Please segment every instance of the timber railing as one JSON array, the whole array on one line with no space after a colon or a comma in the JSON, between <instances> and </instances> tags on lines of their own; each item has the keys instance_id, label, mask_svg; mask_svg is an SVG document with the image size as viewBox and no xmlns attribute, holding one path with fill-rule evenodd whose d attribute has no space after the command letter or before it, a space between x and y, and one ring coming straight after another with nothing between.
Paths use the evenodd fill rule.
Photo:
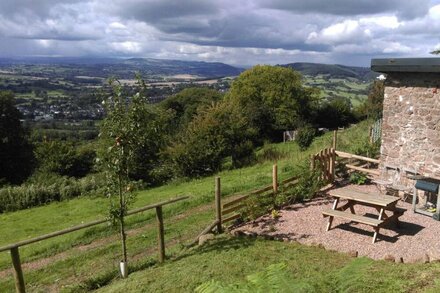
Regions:
<instances>
[{"instance_id":1,"label":"timber railing","mask_svg":"<svg viewBox=\"0 0 440 293\"><path fill-rule=\"evenodd\" d=\"M349 160L350 161L343 164L347 167L346 168L352 171L357 171L365 173L372 176L380 176L380 172L376 166L380 164L380 160L372 158L357 155L345 152L340 151L336 151L336 155L340 158Z\"/></svg>"},{"instance_id":2,"label":"timber railing","mask_svg":"<svg viewBox=\"0 0 440 293\"><path fill-rule=\"evenodd\" d=\"M109 219L102 219L79 225L29 239L18 242L1 247L0 248L0 252L10 251L12 262L15 282L16 292L20 293L25 292L25 283L19 253L19 247L20 247L34 243L51 238L74 232L83 229L105 223L108 223ZM182 200L188 199L189 195L180 197L134 209L127 212L127 216L133 215L145 211L155 209L158 227L158 254L159 262L163 262L165 259L164 223L163 218L162 207Z\"/></svg>"},{"instance_id":3,"label":"timber railing","mask_svg":"<svg viewBox=\"0 0 440 293\"><path fill-rule=\"evenodd\" d=\"M298 178L297 176L291 177L284 180L278 183L278 169L276 163L272 169L272 184L261 188L256 190L251 191L245 194L235 196L233 199L226 202L222 204L221 201L220 179L218 176L216 179L216 200L217 222L219 222L218 226L220 227L221 224L233 221L241 217L240 210L244 208L246 205L245 201L251 196L260 195L270 192L276 195L278 192L280 187L285 188L296 183Z\"/></svg>"},{"instance_id":4,"label":"timber railing","mask_svg":"<svg viewBox=\"0 0 440 293\"><path fill-rule=\"evenodd\" d=\"M221 191L221 184L220 177L215 177L215 203L216 219L199 234L189 245L190 246L194 245L198 242L200 237L215 230L220 234L223 230L223 224L236 220L242 216L240 210L246 206L245 201L251 196L264 194L271 191L275 196L278 192L280 187L285 188L298 182L298 176L288 178L280 182L278 180L278 169L276 163L272 169L272 184L246 193L230 196L233 198L222 204Z\"/></svg>"}]
</instances>

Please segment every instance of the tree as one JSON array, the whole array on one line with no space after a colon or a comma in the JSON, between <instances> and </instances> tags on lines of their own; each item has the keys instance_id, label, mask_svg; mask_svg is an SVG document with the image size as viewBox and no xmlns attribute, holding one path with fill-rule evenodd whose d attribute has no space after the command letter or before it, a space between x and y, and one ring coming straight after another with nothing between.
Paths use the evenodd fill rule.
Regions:
<instances>
[{"instance_id":1,"label":"tree","mask_svg":"<svg viewBox=\"0 0 440 293\"><path fill-rule=\"evenodd\" d=\"M329 102L323 103L320 107L316 116L316 123L321 127L331 128L329 129L346 126L350 123L354 122L355 118L353 113L351 109L351 104L348 98L335 98Z\"/></svg>"},{"instance_id":2,"label":"tree","mask_svg":"<svg viewBox=\"0 0 440 293\"><path fill-rule=\"evenodd\" d=\"M187 126L191 121L197 113L197 109L201 107L205 107L209 105L213 102L219 101L222 97L221 93L215 90L203 87L201 88L187 88L174 95L167 98L161 103L161 107L167 110L172 110L175 115L173 126L174 132L181 130Z\"/></svg>"},{"instance_id":3,"label":"tree","mask_svg":"<svg viewBox=\"0 0 440 293\"><path fill-rule=\"evenodd\" d=\"M253 152L252 138L256 135L256 131L250 125L248 120L242 113L241 109L230 101L222 101L205 108L199 108L197 115L190 123L177 142L169 148L167 152L181 175L188 176L200 176L213 173L220 169L223 159L228 156L232 156L232 163L235 168L245 163L248 158L252 156Z\"/></svg>"},{"instance_id":4,"label":"tree","mask_svg":"<svg viewBox=\"0 0 440 293\"><path fill-rule=\"evenodd\" d=\"M143 113L147 103L146 98L137 93L130 100L124 95L120 83L113 80L109 82L112 86L112 95L104 101L107 114L101 125L100 139L103 147L99 153L99 163L106 174L107 180L107 195L110 201L109 215L112 220L119 222L119 228L121 237L122 249L122 262L125 267L127 263L126 237L125 228L125 218L129 205L134 198L133 187L130 177L130 172L136 161L136 152L146 146L145 145L144 135L142 125L144 118Z\"/></svg>"},{"instance_id":5,"label":"tree","mask_svg":"<svg viewBox=\"0 0 440 293\"><path fill-rule=\"evenodd\" d=\"M32 146L27 139L27 133L21 124L20 119L21 115L14 105L14 96L12 92L0 92L0 161L2 166L0 169L0 185L2 181L9 183L16 184L20 183L28 177L32 173L33 165L33 157Z\"/></svg>"},{"instance_id":6,"label":"tree","mask_svg":"<svg viewBox=\"0 0 440 293\"><path fill-rule=\"evenodd\" d=\"M262 138L269 138L274 140L282 138L280 134L283 130L296 128L301 125L311 120L317 103L317 92L315 89L307 88L302 85L301 75L297 72L290 68L271 66L256 66L242 73L232 84L230 91L227 95L227 99L235 100L255 128L257 128Z\"/></svg>"},{"instance_id":7,"label":"tree","mask_svg":"<svg viewBox=\"0 0 440 293\"><path fill-rule=\"evenodd\" d=\"M44 141L36 146L35 150L35 154L38 166L38 170L43 173L54 173L63 176L78 177L82 177L86 175L92 170L96 154L95 150L90 147L84 146L79 147L70 142L55 140L50 141Z\"/></svg>"},{"instance_id":8,"label":"tree","mask_svg":"<svg viewBox=\"0 0 440 293\"><path fill-rule=\"evenodd\" d=\"M382 117L383 108L384 94L384 82L381 80L375 80L369 92L367 100L358 110L357 108L358 115L361 118L365 117L366 118L378 119L378 118Z\"/></svg>"}]
</instances>

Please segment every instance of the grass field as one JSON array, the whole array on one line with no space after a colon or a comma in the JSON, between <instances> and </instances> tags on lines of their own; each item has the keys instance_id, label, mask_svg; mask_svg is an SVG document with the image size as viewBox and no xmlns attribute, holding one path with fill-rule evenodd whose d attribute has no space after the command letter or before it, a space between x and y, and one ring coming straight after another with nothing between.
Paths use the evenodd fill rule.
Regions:
<instances>
[{"instance_id":1,"label":"grass field","mask_svg":"<svg viewBox=\"0 0 440 293\"><path fill-rule=\"evenodd\" d=\"M246 276L262 270L272 264L283 263L287 265L291 281L294 286L290 292L414 292L427 291L436 292L440 289L439 282L440 264L398 264L381 261L376 261L366 258L351 258L346 254L327 251L321 248L304 246L296 243L288 243L241 238L229 238L224 236L218 238L209 244L189 252L163 265L156 265L141 271L131 274L129 278L124 280L119 279L97 292L192 292L197 286L212 279L224 284L239 284L244 282Z\"/></svg>"},{"instance_id":2,"label":"grass field","mask_svg":"<svg viewBox=\"0 0 440 293\"><path fill-rule=\"evenodd\" d=\"M24 264L25 278L28 288L33 292L46 292L50 290L73 291L78 292L90 290L113 280L116 293L119 285L116 275L120 254L120 247L116 230L103 225L20 248L21 257ZM167 248L167 256L180 259L176 262L176 271L180 261L191 260L196 261L199 253L182 250L182 245L192 239L214 219L213 199L214 195L214 176L193 180L174 182L164 186L139 192L132 208L141 206L182 195L190 195L189 200L164 207L164 212ZM93 220L106 217L107 199L99 197L84 197L72 200L0 215L0 246ZM271 166L275 160L266 154L278 153L279 157L277 161L281 180L293 175L299 162L321 149L330 146L331 132L316 139L311 147L305 152L300 152L296 144L292 143L267 145L258 151L259 163L253 166L240 169L223 171L216 175L221 177L223 196L226 197L238 192L255 189L271 183ZM129 261L131 268L139 274L158 269L157 276L162 276L161 270L172 270L174 261L162 266L156 265L156 233L155 215L151 211L138 215L129 217L127 223L129 231L128 240ZM356 142L366 138L368 126L367 121L339 134L338 149L350 151ZM260 254L262 259L266 257L265 249L276 249L280 245L287 245L289 250L290 244L258 241L250 245L234 241L229 245L236 246L237 253L249 253L249 258L261 248ZM0 253L0 289L7 291L13 290L13 282L11 274L3 271L11 266L8 252ZM256 263L243 264L243 271L239 274L239 266L234 276L223 281L238 281L248 274L256 271L263 260L255 260ZM347 259L345 255L327 253L329 259L311 258L314 266L325 266L325 262L330 262ZM208 273L202 276L194 276L194 281L188 280L185 289L193 288L196 284L216 276ZM141 284L147 288L158 288L163 280L156 278ZM314 248L303 248L297 245L297 248L315 254ZM277 262L275 257L267 256L267 263ZM138 282L134 273L127 282ZM181 273L181 279L185 274L192 275L192 270ZM341 261L340 269L350 260ZM217 265L208 261L207 267ZM303 278L308 279L307 274L302 274ZM216 253L214 248L211 253ZM199 266L204 266L202 261ZM200 255L208 255L204 252Z\"/></svg>"},{"instance_id":3,"label":"grass field","mask_svg":"<svg viewBox=\"0 0 440 293\"><path fill-rule=\"evenodd\" d=\"M348 98L351 102L353 107L356 107L363 103L367 98L368 90L370 83L355 79L356 78L331 78L325 75L318 75L316 76L305 76L304 81L306 85L316 87L320 89L322 98L335 97L341 97Z\"/></svg>"}]
</instances>

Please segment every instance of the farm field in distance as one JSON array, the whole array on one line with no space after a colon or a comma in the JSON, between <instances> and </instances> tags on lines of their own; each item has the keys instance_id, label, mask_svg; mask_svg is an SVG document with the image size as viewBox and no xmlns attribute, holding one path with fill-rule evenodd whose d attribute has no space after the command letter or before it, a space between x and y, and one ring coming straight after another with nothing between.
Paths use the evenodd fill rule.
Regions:
<instances>
[{"instance_id":1,"label":"farm field in distance","mask_svg":"<svg viewBox=\"0 0 440 293\"><path fill-rule=\"evenodd\" d=\"M91 61L87 59L70 59L45 58L34 60L29 65L29 60L12 60L4 59L0 60L0 90L10 90L15 93L16 105L23 115L25 120L36 121L67 120L95 120L103 118L103 109L101 103L103 94L108 86L108 78L117 78L123 86L130 88L136 84L136 74L140 74L148 88L148 95L153 103L159 102L187 87L201 86L213 88L221 92L227 92L233 80L243 69L220 63L197 62L135 58L131 59L107 59ZM294 63L293 68L303 74L305 85L321 89L321 98L328 100L339 98L344 98L350 101L353 107L357 107L365 100L373 78L371 74L363 68L347 67L336 65Z\"/></svg>"}]
</instances>

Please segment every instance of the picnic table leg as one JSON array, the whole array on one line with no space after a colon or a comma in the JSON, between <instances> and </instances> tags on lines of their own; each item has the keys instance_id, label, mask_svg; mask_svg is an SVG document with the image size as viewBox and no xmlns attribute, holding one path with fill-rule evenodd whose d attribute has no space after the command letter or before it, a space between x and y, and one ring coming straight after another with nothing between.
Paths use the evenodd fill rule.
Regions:
<instances>
[{"instance_id":1,"label":"picnic table leg","mask_svg":"<svg viewBox=\"0 0 440 293\"><path fill-rule=\"evenodd\" d=\"M354 202L351 203L349 209L350 207L350 212L353 214L355 214L354 206Z\"/></svg>"},{"instance_id":2,"label":"picnic table leg","mask_svg":"<svg viewBox=\"0 0 440 293\"><path fill-rule=\"evenodd\" d=\"M333 218L334 218L333 216L329 216L328 222L327 224L326 231L329 231L331 227L332 221L333 223ZM336 198L333 204L332 210L336 210L337 206L339 202L339 198Z\"/></svg>"},{"instance_id":3,"label":"picnic table leg","mask_svg":"<svg viewBox=\"0 0 440 293\"><path fill-rule=\"evenodd\" d=\"M379 233L380 228L378 227L374 227L374 232L375 230L373 237L372 243L374 244L376 241L377 237ZM380 211L378 219L381 220L382 220L382 219L384 212L384 208L381 208Z\"/></svg>"}]
</instances>

